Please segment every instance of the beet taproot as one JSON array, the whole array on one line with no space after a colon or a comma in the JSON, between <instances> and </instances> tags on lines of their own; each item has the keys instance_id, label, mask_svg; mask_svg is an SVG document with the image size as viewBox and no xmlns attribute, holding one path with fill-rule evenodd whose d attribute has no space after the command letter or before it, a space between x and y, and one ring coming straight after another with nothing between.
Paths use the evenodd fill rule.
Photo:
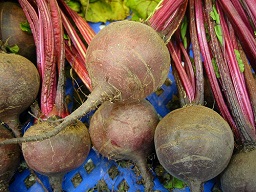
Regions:
<instances>
[{"instance_id":1,"label":"beet taproot","mask_svg":"<svg viewBox=\"0 0 256 192\"><path fill-rule=\"evenodd\" d=\"M93 148L102 155L110 159L118 160L122 160L124 159L133 161L138 166L145 184L145 191L152 191L153 185L153 180L147 166L147 156L154 150L154 134L159 118L153 106L147 100L141 100L143 101L132 103L119 103L121 102L112 103L108 101L102 104L93 115L90 121L89 132L91 137Z\"/></svg>"},{"instance_id":2,"label":"beet taproot","mask_svg":"<svg viewBox=\"0 0 256 192\"><path fill-rule=\"evenodd\" d=\"M41 141L22 143L22 152L25 160L29 167L35 171L40 173L49 177L50 182L55 192L61 191L62 187L62 180L64 175L68 172L82 165L85 160L86 159L91 148L91 143L89 133L87 128L82 122L77 120L74 124L72 124L62 131L57 135L48 139ZM23 137L34 136L32 135L43 134L48 131L53 129L56 125L47 121L41 121L36 124L32 126L25 132Z\"/></svg>"},{"instance_id":3,"label":"beet taproot","mask_svg":"<svg viewBox=\"0 0 256 192\"><path fill-rule=\"evenodd\" d=\"M156 129L154 138L157 157L161 165L172 175L186 182L189 186L192 192L199 192L203 190L202 183L211 179L217 176L225 169L229 162L233 152L234 144L234 140L232 132L227 122L216 112L208 107L197 105L189 105L175 110L166 115L159 123Z\"/></svg>"},{"instance_id":4,"label":"beet taproot","mask_svg":"<svg viewBox=\"0 0 256 192\"><path fill-rule=\"evenodd\" d=\"M21 151L20 146L17 144L10 144L12 145L8 145L0 146L0 192L5 192L9 191L8 189L9 183L11 179L15 173L20 163ZM9 130L4 126L0 124L0 141L7 139L13 138L14 136L10 130Z\"/></svg>"}]
</instances>

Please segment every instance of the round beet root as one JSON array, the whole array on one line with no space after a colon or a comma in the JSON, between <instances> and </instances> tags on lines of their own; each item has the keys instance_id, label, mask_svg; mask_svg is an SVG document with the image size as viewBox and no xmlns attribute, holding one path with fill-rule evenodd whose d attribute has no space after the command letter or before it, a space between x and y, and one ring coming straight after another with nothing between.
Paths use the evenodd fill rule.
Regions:
<instances>
[{"instance_id":1,"label":"round beet root","mask_svg":"<svg viewBox=\"0 0 256 192\"><path fill-rule=\"evenodd\" d=\"M230 162L228 166L222 174L221 177L221 188L223 192L255 192L256 188L256 179L255 175L256 171L256 165L255 161L256 157L256 151L254 147L253 148L253 149L242 150L238 152L233 155Z\"/></svg>"},{"instance_id":2,"label":"round beet root","mask_svg":"<svg viewBox=\"0 0 256 192\"><path fill-rule=\"evenodd\" d=\"M30 61L24 57L19 55L15 54L0 53L0 75L1 79L0 84L0 120L4 122L9 125L9 126L18 137L20 133L17 129L17 127L19 124L19 115L29 107L35 100L38 94L39 89L40 85L40 79L38 71L34 64Z\"/></svg>"},{"instance_id":3,"label":"round beet root","mask_svg":"<svg viewBox=\"0 0 256 192\"><path fill-rule=\"evenodd\" d=\"M55 192L61 191L62 177L68 172L80 166L85 160L90 150L90 139L88 130L82 122L78 120L55 136L45 140L39 141L22 143L22 150L24 158L30 168L36 171L49 177L53 188ZM52 130L56 125L46 121L42 121L44 122L39 122L31 127L25 132L24 137L43 134L48 131Z\"/></svg>"},{"instance_id":4,"label":"round beet root","mask_svg":"<svg viewBox=\"0 0 256 192\"><path fill-rule=\"evenodd\" d=\"M18 2L12 1L10 0L0 1L0 38L3 42L7 41L9 46L18 45L19 49L18 54L21 55L25 57L35 64L36 62L36 47L34 41L33 35L27 32L23 31L22 30L20 26L21 24L26 22L28 20L27 19L23 11Z\"/></svg>"},{"instance_id":5,"label":"round beet root","mask_svg":"<svg viewBox=\"0 0 256 192\"><path fill-rule=\"evenodd\" d=\"M9 144L11 145L6 145L0 146L0 192L4 192L8 191L8 187L10 180L13 176L20 162L21 151L19 145L17 144ZM0 141L7 139L9 139L14 137L11 131L6 128L2 125L0 123Z\"/></svg>"},{"instance_id":6,"label":"round beet root","mask_svg":"<svg viewBox=\"0 0 256 192\"><path fill-rule=\"evenodd\" d=\"M155 134L155 143L156 153L160 163L170 174L188 183L192 192L198 192L202 190L202 183L215 177L221 173L228 164L232 155L234 146L234 138L231 129L228 124L218 113L207 107L196 105L191 105L172 111L161 120L156 129Z\"/></svg>"},{"instance_id":7,"label":"round beet root","mask_svg":"<svg viewBox=\"0 0 256 192\"><path fill-rule=\"evenodd\" d=\"M117 160L122 159L132 160L138 167L145 182L145 191L151 191L153 186L152 177L148 170L146 162L147 156L154 148L154 143L153 142L155 129L159 120L158 116L153 107L148 101L144 100L140 102L127 104L118 102L116 103L107 102L103 103L91 118L89 130L93 146L99 153L108 158Z\"/></svg>"}]
</instances>

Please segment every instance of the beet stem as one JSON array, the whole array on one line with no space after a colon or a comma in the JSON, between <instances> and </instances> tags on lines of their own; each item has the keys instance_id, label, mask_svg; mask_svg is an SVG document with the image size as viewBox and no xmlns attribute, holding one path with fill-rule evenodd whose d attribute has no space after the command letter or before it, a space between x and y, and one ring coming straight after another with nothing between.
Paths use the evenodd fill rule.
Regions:
<instances>
[{"instance_id":1,"label":"beet stem","mask_svg":"<svg viewBox=\"0 0 256 192\"><path fill-rule=\"evenodd\" d=\"M51 188L52 187L54 192L62 192L62 184L65 173L59 173L57 174L56 174L48 176L50 184L51 184Z\"/></svg>"},{"instance_id":2,"label":"beet stem","mask_svg":"<svg viewBox=\"0 0 256 192\"><path fill-rule=\"evenodd\" d=\"M153 185L154 187L152 175L150 173L147 167L148 167L146 161L145 154L137 154L133 157L135 158L132 158L135 163L139 169L142 177L144 181L145 188L145 192L152 192L153 190Z\"/></svg>"},{"instance_id":3,"label":"beet stem","mask_svg":"<svg viewBox=\"0 0 256 192\"><path fill-rule=\"evenodd\" d=\"M15 138L5 140L0 142L0 147L1 145L12 144L20 143L24 142L39 141L53 137L66 128L66 127L85 115L90 111L96 108L105 101L118 99L120 94L118 90L117 90L111 85L107 83L103 83L99 86L95 87L95 88L88 97L86 101L79 107L69 115L62 119L63 121L59 125L55 127L55 129L44 134L32 136L31 137Z\"/></svg>"},{"instance_id":4,"label":"beet stem","mask_svg":"<svg viewBox=\"0 0 256 192\"><path fill-rule=\"evenodd\" d=\"M203 187L202 182L198 181L191 181L189 184L190 192L203 192Z\"/></svg>"}]
</instances>

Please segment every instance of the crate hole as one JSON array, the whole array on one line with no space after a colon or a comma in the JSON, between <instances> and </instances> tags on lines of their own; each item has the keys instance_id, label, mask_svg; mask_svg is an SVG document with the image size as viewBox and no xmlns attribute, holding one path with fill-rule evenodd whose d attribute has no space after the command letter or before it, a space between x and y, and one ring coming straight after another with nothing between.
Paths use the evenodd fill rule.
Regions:
<instances>
[{"instance_id":1,"label":"crate hole","mask_svg":"<svg viewBox=\"0 0 256 192\"><path fill-rule=\"evenodd\" d=\"M127 182L125 181L127 180L122 180L118 186L118 192L127 192L129 189L130 188Z\"/></svg>"},{"instance_id":2,"label":"crate hole","mask_svg":"<svg viewBox=\"0 0 256 192\"><path fill-rule=\"evenodd\" d=\"M108 169L108 173L111 179L114 180L119 174L120 173L118 169L114 164L113 166L112 166Z\"/></svg>"},{"instance_id":3,"label":"crate hole","mask_svg":"<svg viewBox=\"0 0 256 192\"><path fill-rule=\"evenodd\" d=\"M83 181L82 176L78 173L76 173L74 177L71 179L72 183L73 184L75 188Z\"/></svg>"},{"instance_id":4,"label":"crate hole","mask_svg":"<svg viewBox=\"0 0 256 192\"><path fill-rule=\"evenodd\" d=\"M99 191L100 192L100 191L103 192L110 192L110 190L107 185L105 181L106 180L101 179L101 181L100 179L96 186L98 192Z\"/></svg>"},{"instance_id":5,"label":"crate hole","mask_svg":"<svg viewBox=\"0 0 256 192\"><path fill-rule=\"evenodd\" d=\"M155 92L157 96L161 96L159 95L163 94L164 90L161 88L160 88L155 91Z\"/></svg>"},{"instance_id":6,"label":"crate hole","mask_svg":"<svg viewBox=\"0 0 256 192\"><path fill-rule=\"evenodd\" d=\"M95 167L95 166L92 160L90 158L84 166L84 168L88 174L92 172Z\"/></svg>"},{"instance_id":7,"label":"crate hole","mask_svg":"<svg viewBox=\"0 0 256 192\"><path fill-rule=\"evenodd\" d=\"M29 174L31 175L27 175L29 176L24 179L24 183L27 189L28 189L36 183L36 180L34 176L32 175L34 174Z\"/></svg>"},{"instance_id":8,"label":"crate hole","mask_svg":"<svg viewBox=\"0 0 256 192\"><path fill-rule=\"evenodd\" d=\"M167 78L164 83L164 85L169 86L170 86L174 83L168 78Z\"/></svg>"}]
</instances>

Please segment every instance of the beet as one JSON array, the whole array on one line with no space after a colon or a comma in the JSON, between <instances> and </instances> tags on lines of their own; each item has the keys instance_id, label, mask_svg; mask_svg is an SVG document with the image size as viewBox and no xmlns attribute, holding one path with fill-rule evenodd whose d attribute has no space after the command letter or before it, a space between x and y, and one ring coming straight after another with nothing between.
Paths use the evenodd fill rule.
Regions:
<instances>
[{"instance_id":1,"label":"beet","mask_svg":"<svg viewBox=\"0 0 256 192\"><path fill-rule=\"evenodd\" d=\"M131 21L117 21L103 28L92 40L86 53L86 64L92 83L92 91L85 102L68 116L63 118L63 122L50 132L43 134L18 140L2 142L1 144L6 144L16 142L32 141L41 140L54 136L75 120L80 118L97 107L105 101L110 101L114 102L118 101L133 102L144 98L158 89L163 84L166 79L170 69L170 54L163 40L154 29L147 25L139 22Z\"/></svg>"},{"instance_id":2,"label":"beet","mask_svg":"<svg viewBox=\"0 0 256 192\"><path fill-rule=\"evenodd\" d=\"M255 162L256 154L255 146L251 147L253 146L248 147L247 145L246 149L244 149L240 150L233 155L230 162L228 166L221 175L221 179L220 180L221 184L221 188L223 192L254 192L256 188L256 177L255 179L256 166Z\"/></svg>"},{"instance_id":3,"label":"beet","mask_svg":"<svg viewBox=\"0 0 256 192\"><path fill-rule=\"evenodd\" d=\"M8 186L10 181L17 169L19 165L20 161L21 152L20 148L18 144L13 144L9 145L6 145L0 146L0 192L4 192L8 191ZM13 138L14 137L11 131L9 130L4 126L0 124L0 141L7 139Z\"/></svg>"},{"instance_id":4,"label":"beet","mask_svg":"<svg viewBox=\"0 0 256 192\"><path fill-rule=\"evenodd\" d=\"M19 4L19 3L12 1L8 0L10 1L4 1L0 2L0 38L3 42L7 41L9 46L18 45L19 49L19 50L18 54L25 57L35 64L36 62L36 49L33 36L32 34L28 32L22 31L20 24L23 23L27 22L26 16L25 15L22 9Z\"/></svg>"},{"instance_id":5,"label":"beet","mask_svg":"<svg viewBox=\"0 0 256 192\"><path fill-rule=\"evenodd\" d=\"M19 121L19 115L29 107L35 100L37 96L39 90L40 82L39 74L36 68L33 63L24 57L19 55L15 54L0 53L0 75L1 79L0 84L0 120L4 122L9 125L9 126L18 137L20 134L18 129Z\"/></svg>"},{"instance_id":6,"label":"beet","mask_svg":"<svg viewBox=\"0 0 256 192\"><path fill-rule=\"evenodd\" d=\"M157 113L151 104L145 100L133 103L119 103L121 102L112 103L108 101L104 103L100 106L92 117L90 123L89 130L92 142L93 148L107 158L117 160L124 159L133 161L138 166L145 183L145 191L152 191L153 184L152 180L152 176L148 171L146 162L147 156L151 153L154 148L154 144L153 142L155 129L159 120Z\"/></svg>"},{"instance_id":7,"label":"beet","mask_svg":"<svg viewBox=\"0 0 256 192\"><path fill-rule=\"evenodd\" d=\"M61 191L62 185L62 179L65 174L70 171L79 167L84 162L87 157L91 147L91 143L88 130L82 122L77 120L74 124L72 124L65 129L57 135L49 139L41 141L22 143L22 152L25 160L29 167L35 171L40 173L49 177L52 187L55 192ZM48 121L42 121L32 126L25 132L23 137L33 136L34 135L43 134L48 131L52 130L57 125Z\"/></svg>"},{"instance_id":8,"label":"beet","mask_svg":"<svg viewBox=\"0 0 256 192\"><path fill-rule=\"evenodd\" d=\"M232 132L228 123L216 112L209 108L198 105L189 105L171 112L164 117L159 123L156 129L154 138L156 151L157 156L161 165L172 175L188 183L189 186L192 192L198 192L202 190L202 183L211 179L217 176L225 169L229 162L233 152L234 144L234 140Z\"/></svg>"}]
</instances>

